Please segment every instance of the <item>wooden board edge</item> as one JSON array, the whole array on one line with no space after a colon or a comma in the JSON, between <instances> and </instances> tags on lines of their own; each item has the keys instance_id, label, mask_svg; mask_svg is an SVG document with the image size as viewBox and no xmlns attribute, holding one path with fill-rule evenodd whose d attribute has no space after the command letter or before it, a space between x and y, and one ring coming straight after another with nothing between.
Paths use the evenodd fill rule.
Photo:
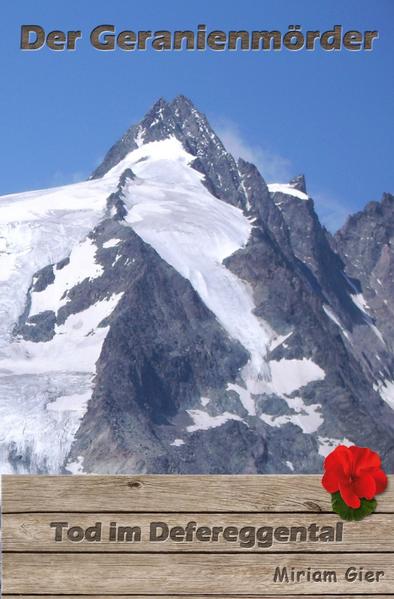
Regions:
<instances>
[{"instance_id":1,"label":"wooden board edge","mask_svg":"<svg viewBox=\"0 0 394 599\"><path fill-rule=\"evenodd\" d=\"M136 476L118 475L50 476L2 475L2 513L40 512L46 503L46 512L81 511L72 509L73 505L86 505L84 512L134 512L139 513L166 512L183 513L194 512L197 503L200 512L288 513L331 513L330 495L321 487L321 475L148 475ZM394 513L394 475L390 475L388 490L378 497L377 513ZM183 493L179 490L183 482ZM239 482L239 488L233 488Z\"/></svg>"}]
</instances>

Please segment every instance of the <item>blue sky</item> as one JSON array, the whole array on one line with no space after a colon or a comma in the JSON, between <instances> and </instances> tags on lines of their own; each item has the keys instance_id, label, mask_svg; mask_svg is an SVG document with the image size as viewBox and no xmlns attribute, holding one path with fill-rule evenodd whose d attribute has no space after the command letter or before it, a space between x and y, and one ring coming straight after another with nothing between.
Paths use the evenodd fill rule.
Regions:
<instances>
[{"instance_id":1,"label":"blue sky","mask_svg":"<svg viewBox=\"0 0 394 599\"><path fill-rule=\"evenodd\" d=\"M0 39L0 62L2 89L0 96L1 158L0 194L65 184L87 177L113 143L131 123L139 120L158 97L172 98L179 93L189 96L206 115L232 151L256 162L268 181L284 181L301 172L306 174L309 191L316 199L317 208L327 226L334 228L343 221L346 215L381 197L382 191L394 191L393 142L394 55L392 30L394 9L393 0L297 0L187 1L175 0L158 1L100 0L85 3L80 0L1 0L2 29ZM326 30L338 23L345 29L378 30L381 35L372 52L273 52L269 53L227 52L100 52L90 47L89 34L92 28L103 23L113 23L118 30L192 29L202 22L210 29L278 29L285 32L290 24L300 24L303 30L314 29ZM22 52L19 48L20 26L28 23L41 25L48 31L55 29L81 29L84 35L76 52Z\"/></svg>"}]
</instances>

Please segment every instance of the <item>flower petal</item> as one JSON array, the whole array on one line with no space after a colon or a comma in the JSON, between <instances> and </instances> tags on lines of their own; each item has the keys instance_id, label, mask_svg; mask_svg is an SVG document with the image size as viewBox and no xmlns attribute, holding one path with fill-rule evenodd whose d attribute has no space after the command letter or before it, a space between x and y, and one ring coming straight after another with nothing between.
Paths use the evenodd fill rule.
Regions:
<instances>
[{"instance_id":1,"label":"flower petal","mask_svg":"<svg viewBox=\"0 0 394 599\"><path fill-rule=\"evenodd\" d=\"M348 447L340 445L326 457L324 462L324 466L325 470L337 469L340 468L345 476L349 476L351 474L352 468L353 459L352 455L349 451Z\"/></svg>"},{"instance_id":2,"label":"flower petal","mask_svg":"<svg viewBox=\"0 0 394 599\"><path fill-rule=\"evenodd\" d=\"M371 474L362 474L360 477L356 478L352 485L352 488L355 494L360 498L365 498L369 500L373 499L376 493L376 485L375 480Z\"/></svg>"},{"instance_id":3,"label":"flower petal","mask_svg":"<svg viewBox=\"0 0 394 599\"><path fill-rule=\"evenodd\" d=\"M334 493L338 491L339 489L339 478L337 474L338 473L333 470L332 470L325 472L322 479L322 484L326 491L330 493Z\"/></svg>"},{"instance_id":4,"label":"flower petal","mask_svg":"<svg viewBox=\"0 0 394 599\"><path fill-rule=\"evenodd\" d=\"M354 464L353 469L354 469L354 473L357 477L363 470L367 470L371 468L381 468L381 460L379 455L368 448L364 448L355 446L349 448L352 455Z\"/></svg>"},{"instance_id":5,"label":"flower petal","mask_svg":"<svg viewBox=\"0 0 394 599\"><path fill-rule=\"evenodd\" d=\"M355 509L359 508L361 504L360 498L355 494L350 484L344 481L340 481L340 493L342 498L347 505Z\"/></svg>"},{"instance_id":6,"label":"flower petal","mask_svg":"<svg viewBox=\"0 0 394 599\"><path fill-rule=\"evenodd\" d=\"M375 481L376 487L376 494L380 494L381 493L386 489L388 482L387 476L386 476L385 472L381 469L375 469L371 474L373 477Z\"/></svg>"}]
</instances>

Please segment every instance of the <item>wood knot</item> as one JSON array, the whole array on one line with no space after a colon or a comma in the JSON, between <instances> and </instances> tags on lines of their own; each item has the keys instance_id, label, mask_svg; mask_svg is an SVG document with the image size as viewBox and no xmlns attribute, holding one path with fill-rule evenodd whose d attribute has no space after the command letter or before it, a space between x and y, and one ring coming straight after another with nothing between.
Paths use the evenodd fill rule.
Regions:
<instances>
[{"instance_id":1,"label":"wood knot","mask_svg":"<svg viewBox=\"0 0 394 599\"><path fill-rule=\"evenodd\" d=\"M322 508L316 503L312 501L305 501L304 504L309 510L316 512L322 512Z\"/></svg>"},{"instance_id":2,"label":"wood knot","mask_svg":"<svg viewBox=\"0 0 394 599\"><path fill-rule=\"evenodd\" d=\"M127 481L127 486L132 489L138 489L142 488L143 484L141 481L129 481L128 483Z\"/></svg>"}]
</instances>

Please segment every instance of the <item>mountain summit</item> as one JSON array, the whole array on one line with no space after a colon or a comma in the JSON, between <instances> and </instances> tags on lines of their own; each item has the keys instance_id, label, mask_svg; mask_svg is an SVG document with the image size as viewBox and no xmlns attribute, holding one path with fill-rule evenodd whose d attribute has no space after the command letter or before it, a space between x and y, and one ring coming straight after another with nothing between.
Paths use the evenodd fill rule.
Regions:
<instances>
[{"instance_id":1,"label":"mountain summit","mask_svg":"<svg viewBox=\"0 0 394 599\"><path fill-rule=\"evenodd\" d=\"M89 181L51 190L5 196L0 201L0 407L4 414L0 439L1 472L27 473L253 473L320 472L324 456L338 443L368 445L381 453L386 470L394 471L394 368L392 320L393 196L388 194L351 219L333 239L320 224L302 174L288 183L267 184L256 166L241 159L235 161L204 117L184 95L170 102L160 99L139 123L132 126L110 150Z\"/></svg>"},{"instance_id":2,"label":"mountain summit","mask_svg":"<svg viewBox=\"0 0 394 599\"><path fill-rule=\"evenodd\" d=\"M237 206L243 203L243 195L240 191L240 180L236 164L232 156L227 152L219 138L211 128L205 116L195 108L191 101L181 94L170 103L161 98L154 105L139 124L133 125L109 151L101 164L92 175L93 179L101 177L107 173L129 153L148 143L163 141L172 137L178 140L187 152L194 156L193 167L205 176L205 183L213 194Z\"/></svg>"}]
</instances>

